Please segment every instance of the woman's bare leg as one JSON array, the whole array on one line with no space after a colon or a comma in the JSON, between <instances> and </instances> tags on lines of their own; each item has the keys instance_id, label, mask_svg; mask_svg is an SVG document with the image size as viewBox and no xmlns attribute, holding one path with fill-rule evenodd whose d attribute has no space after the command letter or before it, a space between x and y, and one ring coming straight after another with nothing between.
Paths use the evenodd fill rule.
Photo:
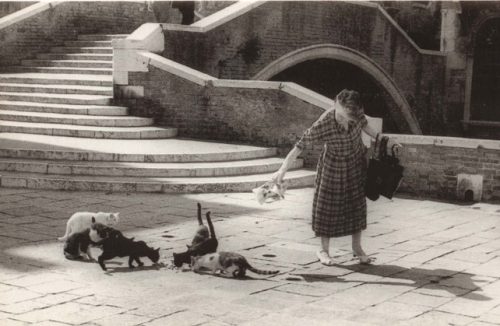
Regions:
<instances>
[{"instance_id":1,"label":"woman's bare leg","mask_svg":"<svg viewBox=\"0 0 500 326\"><path fill-rule=\"evenodd\" d=\"M353 253L354 253L359 256L364 255L366 255L363 249L361 244L362 232L360 231L358 232L353 234L352 237L352 247Z\"/></svg>"},{"instance_id":2,"label":"woman's bare leg","mask_svg":"<svg viewBox=\"0 0 500 326\"><path fill-rule=\"evenodd\" d=\"M373 259L371 257L367 256L362 247L361 242L362 232L360 231L358 232L353 234L352 237L352 245L353 255L357 257L360 261L360 263L365 264L369 264L371 263Z\"/></svg>"},{"instance_id":3,"label":"woman's bare leg","mask_svg":"<svg viewBox=\"0 0 500 326\"><path fill-rule=\"evenodd\" d=\"M321 247L319 251L316 254L322 264L328 266L332 266L334 263L329 254L329 250L330 238L328 237L321 237Z\"/></svg>"},{"instance_id":4,"label":"woman's bare leg","mask_svg":"<svg viewBox=\"0 0 500 326\"><path fill-rule=\"evenodd\" d=\"M325 251L328 255L329 253L330 237L321 237L321 250Z\"/></svg>"}]
</instances>

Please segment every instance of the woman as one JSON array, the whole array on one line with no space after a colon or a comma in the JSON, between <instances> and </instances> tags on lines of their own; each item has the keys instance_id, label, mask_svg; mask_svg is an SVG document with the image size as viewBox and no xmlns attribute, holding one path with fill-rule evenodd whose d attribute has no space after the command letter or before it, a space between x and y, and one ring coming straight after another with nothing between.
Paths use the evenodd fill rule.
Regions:
<instances>
[{"instance_id":1,"label":"woman","mask_svg":"<svg viewBox=\"0 0 500 326\"><path fill-rule=\"evenodd\" d=\"M281 183L286 172L292 163L302 151L307 143L320 141L325 144L318 163L313 203L312 226L314 233L321 238L321 249L316 253L322 264L330 266L333 262L329 253L330 238L352 235L352 245L353 255L359 259L361 264L369 264L373 261L364 251L361 245L361 233L367 226L367 214L365 193L364 188L365 184L367 163L366 156L366 149L362 142L361 135L363 131L373 138L377 135L376 131L368 125L358 92L344 89L336 97L333 108L325 112L304 134L287 156L278 172L273 177L274 182ZM394 144L400 145L390 141L389 148Z\"/></svg>"}]
</instances>

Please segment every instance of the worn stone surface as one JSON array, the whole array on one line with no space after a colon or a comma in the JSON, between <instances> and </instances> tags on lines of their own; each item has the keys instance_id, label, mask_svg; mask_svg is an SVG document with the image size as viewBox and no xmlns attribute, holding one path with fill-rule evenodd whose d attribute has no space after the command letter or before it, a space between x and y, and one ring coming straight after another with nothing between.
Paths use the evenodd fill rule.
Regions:
<instances>
[{"instance_id":1,"label":"worn stone surface","mask_svg":"<svg viewBox=\"0 0 500 326\"><path fill-rule=\"evenodd\" d=\"M259 206L252 193L171 195L149 194L128 194L44 191L0 188L0 325L220 325L373 325L485 325L500 324L500 276L496 267L500 258L497 205L479 205L473 210L460 205L398 198L391 201L384 199L368 203L368 228L363 239L365 250L377 259L372 266L361 266L351 256L349 237L333 239L331 249L336 265L329 268L318 263L314 253L319 242L310 229L312 189L288 190L286 200ZM67 261L62 254L62 244L55 239L64 233L67 219L77 210L94 211L119 211L121 219L117 226L126 236L135 237L161 249L161 264L154 267L146 257L144 267L129 269L126 258L115 258L106 262L109 271L104 273L95 262ZM246 279L192 273L187 266L177 270L171 267L172 252L182 251L197 229L196 202L201 202L204 211L211 211L221 250L238 252L246 256L252 265L262 269L278 269L282 272L275 276L249 274ZM93 248L92 253L97 258L101 249ZM436 220L429 219L432 214L441 216Z\"/></svg>"}]
</instances>

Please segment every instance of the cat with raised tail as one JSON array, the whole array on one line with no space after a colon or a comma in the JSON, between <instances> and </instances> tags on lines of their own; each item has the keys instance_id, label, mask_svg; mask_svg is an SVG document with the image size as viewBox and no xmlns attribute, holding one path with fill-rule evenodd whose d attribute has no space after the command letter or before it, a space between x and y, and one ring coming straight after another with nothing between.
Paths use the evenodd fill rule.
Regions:
<instances>
[{"instance_id":1,"label":"cat with raised tail","mask_svg":"<svg viewBox=\"0 0 500 326\"><path fill-rule=\"evenodd\" d=\"M72 234L84 232L85 230L90 228L92 223L92 218L95 218L96 223L100 223L107 226L112 226L118 223L119 219L119 212L114 213L98 212L97 213L91 212L76 212L71 216L67 222L66 231L65 235L57 239L60 241L66 241Z\"/></svg>"},{"instance_id":2,"label":"cat with raised tail","mask_svg":"<svg viewBox=\"0 0 500 326\"><path fill-rule=\"evenodd\" d=\"M206 217L208 228L203 223L201 211L201 204L199 203L197 204L198 210L198 215L197 213L199 227L192 241L191 245L186 245L188 249L184 252L180 253L173 253L174 261L174 265L177 267L181 267L184 263L189 264L191 263L191 257L196 256L201 256L210 253L216 252L218 245L218 241L215 234L215 230L210 216L210 212L206 212Z\"/></svg>"},{"instance_id":3,"label":"cat with raised tail","mask_svg":"<svg viewBox=\"0 0 500 326\"><path fill-rule=\"evenodd\" d=\"M218 252L196 257L192 257L192 270L195 272L199 272L203 270L209 270L214 274L220 271L222 274L229 273L234 277L241 278L245 277L246 270L250 270L254 273L264 275L270 275L279 273L279 270L262 270L255 268L249 264L246 258L240 254L232 252Z\"/></svg>"}]
</instances>

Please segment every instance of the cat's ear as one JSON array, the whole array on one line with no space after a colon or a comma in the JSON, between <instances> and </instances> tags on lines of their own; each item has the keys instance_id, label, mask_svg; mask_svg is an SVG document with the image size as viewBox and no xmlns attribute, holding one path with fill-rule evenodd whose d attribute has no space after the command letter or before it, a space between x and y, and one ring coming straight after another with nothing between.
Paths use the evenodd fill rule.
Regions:
<instances>
[{"instance_id":1,"label":"cat's ear","mask_svg":"<svg viewBox=\"0 0 500 326\"><path fill-rule=\"evenodd\" d=\"M159 252L160 248L159 246L157 249L154 250L157 252Z\"/></svg>"},{"instance_id":2,"label":"cat's ear","mask_svg":"<svg viewBox=\"0 0 500 326\"><path fill-rule=\"evenodd\" d=\"M96 221L94 216L92 216L91 221L93 223L97 222Z\"/></svg>"}]
</instances>

